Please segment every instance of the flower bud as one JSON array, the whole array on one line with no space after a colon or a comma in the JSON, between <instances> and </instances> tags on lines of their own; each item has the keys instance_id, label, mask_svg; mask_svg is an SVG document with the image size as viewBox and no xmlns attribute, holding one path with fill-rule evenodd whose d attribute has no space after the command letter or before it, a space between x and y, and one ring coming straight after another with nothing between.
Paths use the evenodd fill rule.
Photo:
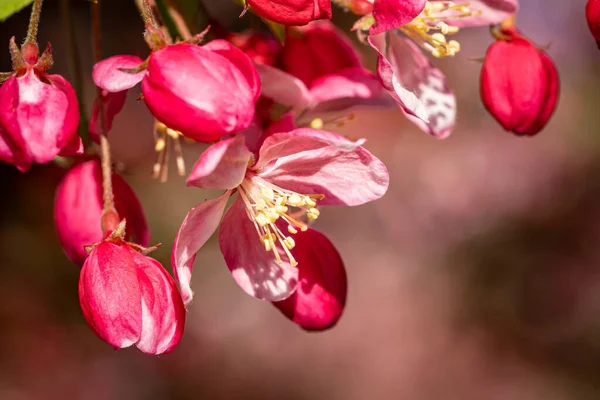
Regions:
<instances>
[{"instance_id":1,"label":"flower bud","mask_svg":"<svg viewBox=\"0 0 600 400\"><path fill-rule=\"evenodd\" d=\"M600 0L588 0L586 8L586 16L589 28L600 49Z\"/></svg>"},{"instance_id":2,"label":"flower bud","mask_svg":"<svg viewBox=\"0 0 600 400\"><path fill-rule=\"evenodd\" d=\"M226 134L230 134L246 128L251 124L254 116L254 106L260 94L260 80L252 62L243 52L224 40L215 40L202 47L189 44L179 44L166 47L153 53L149 59L146 77L142 80L142 90L146 104L156 118L170 128L177 131L194 140L205 142L217 141Z\"/></svg>"},{"instance_id":3,"label":"flower bud","mask_svg":"<svg viewBox=\"0 0 600 400\"><path fill-rule=\"evenodd\" d=\"M317 331L329 329L337 323L342 314L345 305L347 290L347 280L343 262L338 252L325 235L313 229L303 232L299 232L294 237L297 246L307 250L295 253L299 268L299 284L297 290L289 297L282 301L271 303L287 317L302 328L309 331Z\"/></svg>"},{"instance_id":4,"label":"flower bud","mask_svg":"<svg viewBox=\"0 0 600 400\"><path fill-rule=\"evenodd\" d=\"M83 264L88 255L83 247L101 241L104 237L101 225L101 220L103 212L102 183L102 174L99 160L94 159L75 166L67 172L57 187L54 204L54 221L59 240L68 258L79 266ZM113 173L112 180L115 206L120 217L127 220L126 240L137 242L143 246L147 246L149 242L149 233L146 219L139 201L131 187L117 174Z\"/></svg>"},{"instance_id":5,"label":"flower bud","mask_svg":"<svg viewBox=\"0 0 600 400\"><path fill-rule=\"evenodd\" d=\"M50 46L40 58L38 47L30 43L24 45L20 51L12 38L11 45L14 73L0 87L0 124L2 128L0 134L0 160L13 164L21 171L27 171L33 162L43 164L49 162L58 155L66 156L80 154L83 150L77 131L79 123L79 109L76 95L69 82L59 75L47 75L46 71L52 63Z\"/></svg>"},{"instance_id":6,"label":"flower bud","mask_svg":"<svg viewBox=\"0 0 600 400\"><path fill-rule=\"evenodd\" d=\"M513 28L502 30L502 37L489 47L483 65L481 75L481 94L483 102L486 108L498 122L507 130L519 135L535 135L547 124L556 106L559 94L559 78L557 70L551 58Z\"/></svg>"},{"instance_id":7,"label":"flower bud","mask_svg":"<svg viewBox=\"0 0 600 400\"><path fill-rule=\"evenodd\" d=\"M82 268L79 283L79 299L84 316L91 329L103 340L117 349L128 347L134 344L144 353L156 355L169 352L177 345L181 337L185 321L185 309L175 282L159 262L136 251L126 243L118 239L104 241L92 249Z\"/></svg>"},{"instance_id":8,"label":"flower bud","mask_svg":"<svg viewBox=\"0 0 600 400\"><path fill-rule=\"evenodd\" d=\"M272 21L286 25L304 25L314 20L323 19L331 19L332 13L331 0L287 0L283 1L279 0L247 0L247 3L255 13L262 17Z\"/></svg>"},{"instance_id":9,"label":"flower bud","mask_svg":"<svg viewBox=\"0 0 600 400\"><path fill-rule=\"evenodd\" d=\"M288 29L283 54L284 69L301 80L309 87L314 80L326 75L337 73L347 68L361 67L361 62L359 54L349 39L329 21L318 21L301 28Z\"/></svg>"}]
</instances>

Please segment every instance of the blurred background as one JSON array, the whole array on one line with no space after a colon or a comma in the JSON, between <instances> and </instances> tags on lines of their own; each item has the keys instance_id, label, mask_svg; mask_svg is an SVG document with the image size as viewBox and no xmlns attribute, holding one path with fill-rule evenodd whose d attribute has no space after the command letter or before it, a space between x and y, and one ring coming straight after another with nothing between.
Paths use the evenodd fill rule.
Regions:
<instances>
[{"instance_id":1,"label":"blurred background","mask_svg":"<svg viewBox=\"0 0 600 400\"><path fill-rule=\"evenodd\" d=\"M192 285L197 295L189 310L184 338L172 353L158 357L146 356L134 348L116 351L96 337L82 318L77 296L78 268L64 257L53 229L52 210L54 190L65 170L55 164L36 166L27 174L0 163L0 399L287 399L291 400L428 399L600 399L600 136L600 54L585 23L585 1L522 0L517 26L536 43L546 47L559 68L562 83L560 104L549 126L535 138L519 138L503 131L483 109L478 90L480 63L472 60L483 56L492 39L486 28L459 32L462 50L456 58L433 61L445 72L458 100L458 124L451 138L440 141L423 134L396 109L355 109L356 119L340 132L369 139L366 146L387 164L392 178L388 194L382 200L361 207L324 209L316 226L337 245L348 270L349 290L346 312L336 328L323 333L306 333L283 317L274 307L245 295L232 280L214 238L199 253ZM153 243L164 243L154 255L170 270L169 252L179 225L191 207L216 194L186 187L173 169L166 184L150 178L154 159L151 116L133 91L109 136L124 177L136 189L149 219ZM94 97L89 11L86 1L45 1L39 36L40 44L52 42L55 64L52 70L73 82L65 10L72 14L85 80L85 102L89 111ZM136 54L145 57L147 50L142 38L143 26L132 1L103 0L103 55ZM0 24L0 70L9 71L8 40L14 34L20 43L26 34L29 8ZM247 22L237 20L240 9L225 0L207 0L211 15L226 26L241 30ZM187 165L192 165L204 146L189 145L185 147ZM353 18L337 9L333 20L347 31ZM374 64L373 52L360 44L369 66Z\"/></svg>"}]
</instances>

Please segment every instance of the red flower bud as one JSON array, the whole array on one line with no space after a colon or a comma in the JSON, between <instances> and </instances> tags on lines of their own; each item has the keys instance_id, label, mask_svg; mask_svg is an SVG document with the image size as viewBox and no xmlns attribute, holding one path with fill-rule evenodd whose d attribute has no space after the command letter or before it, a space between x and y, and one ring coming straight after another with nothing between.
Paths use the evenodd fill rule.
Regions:
<instances>
[{"instance_id":1,"label":"red flower bud","mask_svg":"<svg viewBox=\"0 0 600 400\"><path fill-rule=\"evenodd\" d=\"M116 349L128 347L134 344L144 353L153 354L160 354L169 352L177 345L181 337L185 321L185 309L175 282L159 262L138 252L120 239L103 241L93 249L83 265L79 282L79 295L82 311L89 326L98 336Z\"/></svg>"},{"instance_id":2,"label":"red flower bud","mask_svg":"<svg viewBox=\"0 0 600 400\"><path fill-rule=\"evenodd\" d=\"M488 48L481 74L481 94L484 105L496 120L507 130L519 135L535 135L547 124L556 106L559 94L559 78L557 70L551 58L543 51L538 48L514 29L504 29L502 33L505 37L498 40Z\"/></svg>"},{"instance_id":3,"label":"red flower bud","mask_svg":"<svg viewBox=\"0 0 600 400\"><path fill-rule=\"evenodd\" d=\"M308 86L315 80L323 76L339 72L347 68L361 67L361 62L359 53L354 47L351 41L329 21L318 21L301 28L288 29L283 54L284 69L301 80Z\"/></svg>"},{"instance_id":4,"label":"red flower bud","mask_svg":"<svg viewBox=\"0 0 600 400\"><path fill-rule=\"evenodd\" d=\"M54 204L54 221L59 240L68 258L79 266L83 264L88 255L83 246L99 242L104 238L101 226L101 219L103 210L101 166L99 160L91 160L75 166L68 171L57 187ZM134 241L144 246L149 245L149 233L147 223L140 203L131 187L115 172L112 177L115 206L120 217L127 220L126 240Z\"/></svg>"},{"instance_id":5,"label":"red flower bud","mask_svg":"<svg viewBox=\"0 0 600 400\"><path fill-rule=\"evenodd\" d=\"M40 58L39 51L36 45L28 43L20 51L12 38L11 44L14 72L0 87L0 150L0 160L13 164L21 171L27 171L33 162L42 164L49 162L58 155L69 155L80 154L83 150L77 131L79 123L79 108L75 92L69 83L61 75L47 75L46 71L52 63L50 46Z\"/></svg>"},{"instance_id":6,"label":"red flower bud","mask_svg":"<svg viewBox=\"0 0 600 400\"><path fill-rule=\"evenodd\" d=\"M247 4L260 16L269 20L286 25L304 25L314 20L323 19L331 19L332 13L331 0L287 0L283 1L279 0L247 0Z\"/></svg>"},{"instance_id":7,"label":"red flower bud","mask_svg":"<svg viewBox=\"0 0 600 400\"><path fill-rule=\"evenodd\" d=\"M600 49L600 0L588 0L586 8L586 16L589 28L597 43Z\"/></svg>"},{"instance_id":8,"label":"red flower bud","mask_svg":"<svg viewBox=\"0 0 600 400\"><path fill-rule=\"evenodd\" d=\"M186 136L195 140L205 142L218 141L222 136L247 128L253 120L255 103L260 95L260 80L252 62L243 52L224 40L215 40L201 47L189 44L179 44L166 47L153 53L149 59L146 77L142 80L142 90L146 104L155 117L170 128L181 132Z\"/></svg>"},{"instance_id":9,"label":"red flower bud","mask_svg":"<svg viewBox=\"0 0 600 400\"><path fill-rule=\"evenodd\" d=\"M297 247L308 249L305 251L296 253L296 258L300 266L298 279L299 283L297 290L289 297L282 301L271 303L276 307L287 317L304 329L310 331L316 331L328 329L334 326L342 315L345 304L347 291L347 279L342 259L333 244L321 233L313 229L303 232L294 235Z\"/></svg>"}]
</instances>

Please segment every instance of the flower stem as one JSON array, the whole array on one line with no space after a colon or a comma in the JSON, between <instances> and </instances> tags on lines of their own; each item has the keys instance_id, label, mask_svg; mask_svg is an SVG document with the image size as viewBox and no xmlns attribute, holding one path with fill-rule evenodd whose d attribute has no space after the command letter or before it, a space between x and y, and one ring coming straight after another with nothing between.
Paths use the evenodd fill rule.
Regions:
<instances>
[{"instance_id":1,"label":"flower stem","mask_svg":"<svg viewBox=\"0 0 600 400\"><path fill-rule=\"evenodd\" d=\"M103 198L103 206L102 225L103 231L111 230L116 227L107 225L114 225L114 221L119 219L114 204L114 197L112 185L112 167L111 160L110 145L108 141L105 123L105 109L102 94L102 89L97 86L97 94L99 107L100 123L100 149L102 176ZM92 29L94 56L94 60L96 63L102 60L101 49L100 9L99 0L94 0L91 5L92 19Z\"/></svg>"},{"instance_id":2,"label":"flower stem","mask_svg":"<svg viewBox=\"0 0 600 400\"><path fill-rule=\"evenodd\" d=\"M27 35L24 44L30 43L36 45L37 45L37 37L39 21L41 12L42 4L43 0L34 0L31 12Z\"/></svg>"}]
</instances>

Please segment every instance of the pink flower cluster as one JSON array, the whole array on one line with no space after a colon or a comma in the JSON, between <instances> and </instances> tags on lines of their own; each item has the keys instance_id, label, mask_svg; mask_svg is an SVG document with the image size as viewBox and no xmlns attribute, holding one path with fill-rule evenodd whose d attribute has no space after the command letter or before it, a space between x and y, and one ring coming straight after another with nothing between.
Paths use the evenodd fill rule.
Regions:
<instances>
[{"instance_id":1,"label":"pink flower cluster","mask_svg":"<svg viewBox=\"0 0 600 400\"><path fill-rule=\"evenodd\" d=\"M454 56L461 45L450 37L463 28L493 25L494 42L488 49L481 72L481 94L484 105L503 128L518 135L535 135L547 124L558 102L559 74L551 58L517 30L512 16L518 11L517 0L289 0L245 0L246 8L268 21L285 25L285 45L263 32L228 33L201 45L205 33L174 43L145 9L145 38L151 53L144 59L131 55L116 55L95 63L91 76L100 90L87 128L93 141L102 143L100 156L75 159L56 190L54 213L57 234L68 258L80 266L79 297L84 316L94 333L117 349L135 345L144 353L159 354L171 351L181 339L187 308L193 300L192 277L198 252L216 231L225 263L237 284L251 296L270 303L304 330L324 330L336 325L344 310L348 285L344 264L332 241L312 227L327 205L357 206L382 198L390 185L386 166L364 147L365 139L352 140L329 130L352 121L352 106L396 107L420 129L437 138L446 138L454 128L457 111L456 99L443 73L430 62L428 55L437 58ZM148 256L151 251L148 225L140 202L131 187L111 168L107 134L125 102L127 91L140 83L143 101L164 134L212 144L198 159L186 181L187 186L224 191L220 196L202 202L188 212L173 243L171 258L174 280L159 262ZM77 156L84 150L77 132L80 112L74 90L62 76L46 74L52 63L50 47L40 57L37 45L29 41L20 48L11 40L13 68L0 88L0 159L26 172L32 163L48 163L58 156ZM368 71L354 42L331 23L332 3L345 7L357 17L354 27L360 40L377 55L376 72ZM592 31L597 34L598 3L590 0L587 13ZM342 115L331 120L324 116L331 111Z\"/></svg>"}]
</instances>

